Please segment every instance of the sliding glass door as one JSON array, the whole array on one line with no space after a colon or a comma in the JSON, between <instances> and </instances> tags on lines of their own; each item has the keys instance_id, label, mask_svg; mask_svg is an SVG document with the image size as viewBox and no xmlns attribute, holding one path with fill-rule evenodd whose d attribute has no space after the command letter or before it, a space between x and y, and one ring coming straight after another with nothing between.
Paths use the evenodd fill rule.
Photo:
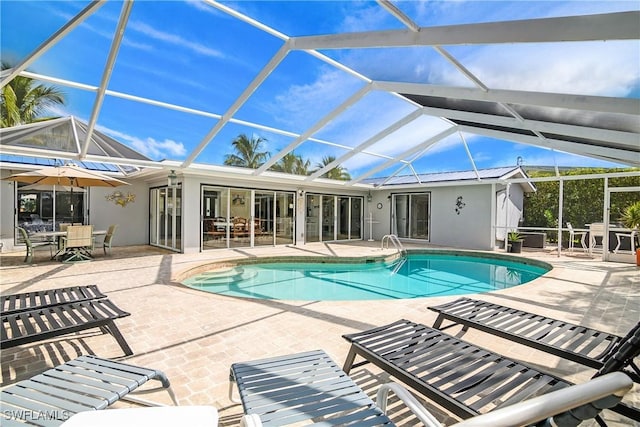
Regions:
<instances>
[{"instance_id":1,"label":"sliding glass door","mask_svg":"<svg viewBox=\"0 0 640 427\"><path fill-rule=\"evenodd\" d=\"M253 231L254 241L254 246L269 245L274 245L275 200L275 192L271 191L268 192L255 190L254 207Z\"/></svg>"},{"instance_id":2,"label":"sliding glass door","mask_svg":"<svg viewBox=\"0 0 640 427\"><path fill-rule=\"evenodd\" d=\"M24 185L20 184L17 191L16 211L16 224L26 230L29 234L40 231L58 231L61 224L89 224L86 190L81 188L72 188L60 186L34 185Z\"/></svg>"},{"instance_id":3,"label":"sliding glass door","mask_svg":"<svg viewBox=\"0 0 640 427\"><path fill-rule=\"evenodd\" d=\"M277 192L275 200L276 204L275 210L276 212L276 230L275 234L276 244L293 244L294 242L295 231L294 210L295 197L294 193L289 193Z\"/></svg>"},{"instance_id":4,"label":"sliding glass door","mask_svg":"<svg viewBox=\"0 0 640 427\"><path fill-rule=\"evenodd\" d=\"M181 188L160 187L150 190L150 244L178 251L181 251L181 232L182 228L181 219Z\"/></svg>"},{"instance_id":5,"label":"sliding glass door","mask_svg":"<svg viewBox=\"0 0 640 427\"><path fill-rule=\"evenodd\" d=\"M220 187L202 186L201 206L202 210L202 226L201 249L207 249L264 246L272 246L278 244L294 244L294 208L295 198L293 192L284 192L265 190L257 190Z\"/></svg>"},{"instance_id":6,"label":"sliding glass door","mask_svg":"<svg viewBox=\"0 0 640 427\"><path fill-rule=\"evenodd\" d=\"M310 243L310 242L344 240L362 239L362 209L363 197L341 196L314 194L307 194L306 201L306 231L305 242Z\"/></svg>"},{"instance_id":7,"label":"sliding glass door","mask_svg":"<svg viewBox=\"0 0 640 427\"><path fill-rule=\"evenodd\" d=\"M320 241L320 203L322 196L315 194L307 194L306 198L305 239L305 243Z\"/></svg>"},{"instance_id":8,"label":"sliding glass door","mask_svg":"<svg viewBox=\"0 0 640 427\"><path fill-rule=\"evenodd\" d=\"M228 219L228 189L214 188L207 187L202 190L202 249L213 248L227 248L227 239L230 233L231 225Z\"/></svg>"},{"instance_id":9,"label":"sliding glass door","mask_svg":"<svg viewBox=\"0 0 640 427\"><path fill-rule=\"evenodd\" d=\"M321 219L322 229L321 231L322 241L328 241L335 240L335 196L323 195L321 203L322 208L321 211Z\"/></svg>"},{"instance_id":10,"label":"sliding glass door","mask_svg":"<svg viewBox=\"0 0 640 427\"><path fill-rule=\"evenodd\" d=\"M430 193L411 193L407 194L394 194L392 204L393 209L392 216L392 231L400 238L407 238L414 239L429 240L430 197Z\"/></svg>"}]
</instances>

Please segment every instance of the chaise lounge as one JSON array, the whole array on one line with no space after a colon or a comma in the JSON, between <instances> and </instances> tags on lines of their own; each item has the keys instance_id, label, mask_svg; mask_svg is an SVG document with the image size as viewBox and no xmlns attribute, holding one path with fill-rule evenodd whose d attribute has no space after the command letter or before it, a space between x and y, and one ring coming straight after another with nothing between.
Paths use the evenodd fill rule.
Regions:
<instances>
[{"instance_id":1,"label":"chaise lounge","mask_svg":"<svg viewBox=\"0 0 640 427\"><path fill-rule=\"evenodd\" d=\"M0 395L0 424L5 427L23 426L25 425L60 426L75 413L104 409L121 399L152 406L163 406L128 395L133 392L145 393L158 390L161 386L167 391L173 403L178 404L168 379L163 372L88 355L84 355L43 373L5 388ZM151 380L159 381L159 387L140 391L139 388Z\"/></svg>"},{"instance_id":2,"label":"chaise lounge","mask_svg":"<svg viewBox=\"0 0 640 427\"><path fill-rule=\"evenodd\" d=\"M131 315L118 307L95 287L91 285L9 295L2 296L2 328L0 332L0 349L5 349L94 328L100 328L103 332L111 334L116 340L126 355L132 355L133 352L115 324L114 320Z\"/></svg>"},{"instance_id":3,"label":"chaise lounge","mask_svg":"<svg viewBox=\"0 0 640 427\"><path fill-rule=\"evenodd\" d=\"M444 330L456 324L462 325L465 332L470 327L489 333L596 369L600 369L609 353L623 338L616 335L559 320L496 304L464 297L448 303L428 308L438 313L434 328ZM640 377L640 369L632 362L630 366ZM453 325L442 326L444 320L452 321ZM640 321L630 333L640 328Z\"/></svg>"},{"instance_id":4,"label":"chaise lounge","mask_svg":"<svg viewBox=\"0 0 640 427\"><path fill-rule=\"evenodd\" d=\"M238 389L245 414L241 421L241 427L280 426L302 423L327 426L344 425L373 426L377 425L394 426L386 414L389 393L395 393L402 403L427 427L442 427L441 423L411 394L399 384L391 383L380 385L375 404L352 379L334 363L323 350L309 352L287 355L272 358L233 364L231 368L229 393L232 400L233 383L237 383ZM632 382L624 373L616 372L592 380L587 383L561 389L553 393L493 412L455 425L461 427L531 425L543 420L542 427L551 416L556 426L575 426L582 420L593 418L603 409L615 405L632 386Z\"/></svg>"},{"instance_id":5,"label":"chaise lounge","mask_svg":"<svg viewBox=\"0 0 640 427\"><path fill-rule=\"evenodd\" d=\"M355 357L359 356L372 363L432 401L462 418L469 418L567 387L572 385L568 381L459 339L433 328L403 319L387 325L343 336L351 345L343 369L348 374L354 365ZM640 354L640 329L636 329L633 334L617 343L596 376L623 370ZM640 421L640 410L619 403L613 410L629 418Z\"/></svg>"},{"instance_id":6,"label":"chaise lounge","mask_svg":"<svg viewBox=\"0 0 640 427\"><path fill-rule=\"evenodd\" d=\"M48 290L26 292L22 293L5 295L0 295L0 307L3 315L12 314L23 311L52 306L67 303L107 298L95 285L83 285L77 286L66 287Z\"/></svg>"}]
</instances>

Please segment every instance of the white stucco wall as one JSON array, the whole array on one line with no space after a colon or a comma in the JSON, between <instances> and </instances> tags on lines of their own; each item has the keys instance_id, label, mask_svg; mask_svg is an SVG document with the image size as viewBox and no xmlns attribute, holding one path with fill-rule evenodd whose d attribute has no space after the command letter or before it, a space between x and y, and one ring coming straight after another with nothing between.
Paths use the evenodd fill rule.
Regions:
<instances>
[{"instance_id":1,"label":"white stucco wall","mask_svg":"<svg viewBox=\"0 0 640 427\"><path fill-rule=\"evenodd\" d=\"M431 195L430 239L429 244L442 246L473 249L489 250L493 249L492 224L491 217L492 189L491 185L473 185L471 186L445 187L433 187L427 190ZM373 215L373 235L375 240L379 240L386 234L391 233L391 192L374 192L372 202L364 207L367 218L370 210ZM455 210L457 198L461 196L465 205L458 215ZM365 235L368 239L369 224L365 219ZM401 193L415 192L420 193L425 191L413 189ZM378 209L377 204L382 202L382 208Z\"/></svg>"},{"instance_id":2,"label":"white stucco wall","mask_svg":"<svg viewBox=\"0 0 640 427\"><path fill-rule=\"evenodd\" d=\"M130 185L115 188L93 187L89 189L89 222L94 225L94 229L106 229L112 224L117 224L118 226L112 242L113 246L143 245L149 243L149 227L148 223L149 211L149 192L147 184L142 182L137 182ZM130 193L135 195L135 201L123 207L113 202L107 201L105 196L113 193L115 190L125 194ZM101 243L101 238L96 239Z\"/></svg>"},{"instance_id":3,"label":"white stucco wall","mask_svg":"<svg viewBox=\"0 0 640 427\"><path fill-rule=\"evenodd\" d=\"M14 250L13 246L14 242L14 202L15 196L14 183L7 181L0 181L0 251L5 252ZM3 178L11 174L1 170L0 175Z\"/></svg>"}]
</instances>

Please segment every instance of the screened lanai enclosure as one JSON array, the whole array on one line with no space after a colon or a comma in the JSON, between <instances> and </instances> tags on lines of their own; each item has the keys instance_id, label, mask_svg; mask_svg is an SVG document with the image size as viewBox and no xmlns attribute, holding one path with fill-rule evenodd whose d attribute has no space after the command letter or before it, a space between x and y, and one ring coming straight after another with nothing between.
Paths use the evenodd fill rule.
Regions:
<instances>
[{"instance_id":1,"label":"screened lanai enclosure","mask_svg":"<svg viewBox=\"0 0 640 427\"><path fill-rule=\"evenodd\" d=\"M637 180L640 174L640 6L635 2L528 2L324 2L251 1L230 3L207 0L200 2L7 2L2 9L2 89L12 88L26 80L62 90L66 102L42 113L59 119L33 123L4 116L0 139L1 177L38 167L70 162L123 179L131 185L121 191L136 197L124 206L113 203L119 197L104 189L24 189L20 183L0 186L3 243L14 244L16 225L43 222L46 229L60 222L121 223L120 244L151 244L184 252L226 248L380 238L386 234L436 245L489 249L502 246L509 229L546 233L549 242L561 246L570 214L582 229L595 220L580 215L558 189L538 224L524 224L522 211L546 177L530 177L526 171L545 166L556 181L567 168L586 166L600 174L611 170ZM638 183L614 189L615 184L603 184L600 221L617 226L606 202L626 193L635 196Z\"/></svg>"}]
</instances>

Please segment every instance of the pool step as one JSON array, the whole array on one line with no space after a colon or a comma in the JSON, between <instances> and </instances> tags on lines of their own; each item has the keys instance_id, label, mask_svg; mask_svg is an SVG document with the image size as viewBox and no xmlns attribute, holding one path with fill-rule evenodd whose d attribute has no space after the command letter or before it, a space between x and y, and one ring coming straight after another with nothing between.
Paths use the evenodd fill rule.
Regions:
<instances>
[{"instance_id":1,"label":"pool step","mask_svg":"<svg viewBox=\"0 0 640 427\"><path fill-rule=\"evenodd\" d=\"M236 267L230 269L205 272L197 276L191 284L195 286L224 285L245 280L248 278L244 269Z\"/></svg>"}]
</instances>

